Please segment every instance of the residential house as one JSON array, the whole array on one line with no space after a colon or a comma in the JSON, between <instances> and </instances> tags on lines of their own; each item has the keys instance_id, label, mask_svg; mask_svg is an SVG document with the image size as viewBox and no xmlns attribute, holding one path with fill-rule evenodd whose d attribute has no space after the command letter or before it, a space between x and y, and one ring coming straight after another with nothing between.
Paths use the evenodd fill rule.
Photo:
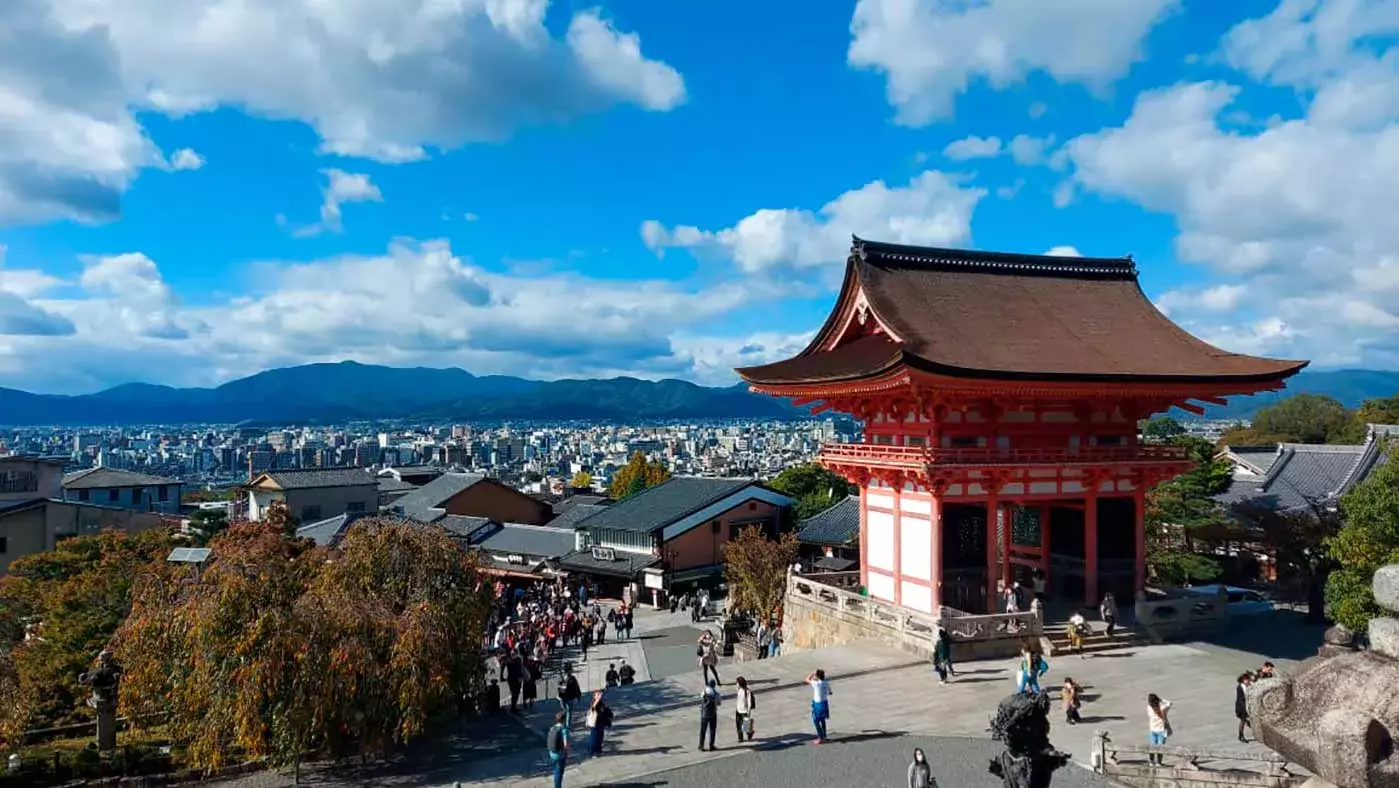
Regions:
<instances>
[{"instance_id":1,"label":"residential house","mask_svg":"<svg viewBox=\"0 0 1399 788\"><path fill-rule=\"evenodd\" d=\"M15 559L51 549L62 539L82 535L92 535L109 528L137 531L171 525L158 514L105 504L63 500L62 459L17 456L0 458L0 574L4 574Z\"/></svg>"},{"instance_id":2,"label":"residential house","mask_svg":"<svg viewBox=\"0 0 1399 788\"><path fill-rule=\"evenodd\" d=\"M275 470L262 473L242 487L247 496L248 518L253 521L264 520L269 507L275 502L282 502L287 506L289 514L303 524L314 523L343 514L373 514L378 512L379 491L377 478L362 468L342 467L295 470Z\"/></svg>"},{"instance_id":3,"label":"residential house","mask_svg":"<svg viewBox=\"0 0 1399 788\"><path fill-rule=\"evenodd\" d=\"M411 519L427 523L435 522L449 515L480 517L499 522L543 525L554 517L551 506L496 480L478 474L446 472L425 485L409 492L390 505L390 511Z\"/></svg>"},{"instance_id":4,"label":"residential house","mask_svg":"<svg viewBox=\"0 0 1399 788\"><path fill-rule=\"evenodd\" d=\"M551 579L558 575L559 560L575 548L575 532L571 529L515 523L486 521L475 528L466 538L466 543L481 553L485 571L496 576L529 580Z\"/></svg>"},{"instance_id":5,"label":"residential house","mask_svg":"<svg viewBox=\"0 0 1399 788\"><path fill-rule=\"evenodd\" d=\"M860 520L859 497L851 495L844 498L828 508L798 523L796 537L802 548L803 565L811 571L836 572L859 568L860 554L859 544Z\"/></svg>"},{"instance_id":6,"label":"residential house","mask_svg":"<svg viewBox=\"0 0 1399 788\"><path fill-rule=\"evenodd\" d=\"M69 501L100 504L134 510L174 514L179 514L183 482L177 479L100 466L65 475L62 481L62 499Z\"/></svg>"},{"instance_id":7,"label":"residential house","mask_svg":"<svg viewBox=\"0 0 1399 788\"><path fill-rule=\"evenodd\" d=\"M572 575L599 586L603 593L619 593L628 586L637 594L642 583L651 592L652 602L658 604L663 595L698 586L715 587L722 580L723 546L745 526L756 525L775 535L792 500L751 480L680 476L605 507L575 523L576 549L559 560L560 567Z\"/></svg>"},{"instance_id":8,"label":"residential house","mask_svg":"<svg viewBox=\"0 0 1399 788\"><path fill-rule=\"evenodd\" d=\"M397 501L410 492L429 483L444 474L444 469L436 466L413 465L409 466L386 467L376 474L380 493L379 500L380 508L388 509L393 507Z\"/></svg>"}]
</instances>

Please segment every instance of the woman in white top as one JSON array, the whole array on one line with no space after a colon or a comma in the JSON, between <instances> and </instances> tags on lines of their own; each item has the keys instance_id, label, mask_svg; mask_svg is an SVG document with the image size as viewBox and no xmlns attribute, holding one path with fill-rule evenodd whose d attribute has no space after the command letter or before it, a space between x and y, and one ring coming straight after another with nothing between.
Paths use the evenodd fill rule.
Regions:
<instances>
[{"instance_id":1,"label":"woman in white top","mask_svg":"<svg viewBox=\"0 0 1399 788\"><path fill-rule=\"evenodd\" d=\"M1147 696L1149 735L1149 744L1154 747L1164 746L1172 732L1167 711L1171 708L1171 703L1152 693ZM1164 765L1163 756L1154 752L1149 754L1149 762L1155 765Z\"/></svg>"},{"instance_id":2,"label":"woman in white top","mask_svg":"<svg viewBox=\"0 0 1399 788\"><path fill-rule=\"evenodd\" d=\"M740 676L736 678L737 690L735 701L735 722L738 741L741 743L746 740L751 741L754 735L753 713L756 707L756 699L745 678Z\"/></svg>"},{"instance_id":3,"label":"woman in white top","mask_svg":"<svg viewBox=\"0 0 1399 788\"><path fill-rule=\"evenodd\" d=\"M827 742L827 721L829 717L829 698L831 691L829 683L826 679L824 670L819 669L808 675L806 682L813 688L813 698L811 706L812 714L812 720L816 734L816 739L813 743L818 745Z\"/></svg>"}]
</instances>

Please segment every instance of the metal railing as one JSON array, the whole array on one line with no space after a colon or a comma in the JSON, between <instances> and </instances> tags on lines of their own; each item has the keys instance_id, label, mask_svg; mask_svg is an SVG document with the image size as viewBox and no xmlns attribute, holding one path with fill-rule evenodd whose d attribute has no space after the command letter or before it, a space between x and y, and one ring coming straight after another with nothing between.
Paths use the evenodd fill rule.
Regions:
<instances>
[{"instance_id":1,"label":"metal railing","mask_svg":"<svg viewBox=\"0 0 1399 788\"><path fill-rule=\"evenodd\" d=\"M829 442L822 445L820 456L824 460L854 462L866 465L881 465L893 467L922 467L929 464L950 465L1057 464L1072 463L1185 461L1189 458L1186 447L1148 445L1130 446L1036 447L1009 448L987 447L949 448L918 446L899 446L862 443Z\"/></svg>"},{"instance_id":2,"label":"metal railing","mask_svg":"<svg viewBox=\"0 0 1399 788\"><path fill-rule=\"evenodd\" d=\"M9 494L37 492L39 488L38 477L26 475L22 475L17 478L0 478L0 494Z\"/></svg>"}]
</instances>

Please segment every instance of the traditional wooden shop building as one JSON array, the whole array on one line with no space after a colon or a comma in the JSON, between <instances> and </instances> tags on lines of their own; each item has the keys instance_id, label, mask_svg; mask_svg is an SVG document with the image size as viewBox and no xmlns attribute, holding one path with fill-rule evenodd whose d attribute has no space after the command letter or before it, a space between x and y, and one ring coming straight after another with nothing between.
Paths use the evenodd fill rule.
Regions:
<instances>
[{"instance_id":1,"label":"traditional wooden shop building","mask_svg":"<svg viewBox=\"0 0 1399 788\"><path fill-rule=\"evenodd\" d=\"M754 391L793 399L798 404L850 414L864 423L863 442L824 445L819 461L859 485L861 578L869 595L931 614L945 605L968 612L993 611L1001 588L1016 580L1029 587L1035 568L1044 572L1049 597L1093 605L1110 589L1125 603L1146 583L1143 496L1150 487L1191 467L1183 449L1139 444L1137 421L1173 407L1201 413L1200 403L1222 403L1225 396L1280 389L1306 362L1260 358L1223 351L1192 336L1156 309L1140 288L1133 259L1068 258L903 246L855 239L837 305L809 346L790 360L737 370Z\"/></svg>"}]
</instances>

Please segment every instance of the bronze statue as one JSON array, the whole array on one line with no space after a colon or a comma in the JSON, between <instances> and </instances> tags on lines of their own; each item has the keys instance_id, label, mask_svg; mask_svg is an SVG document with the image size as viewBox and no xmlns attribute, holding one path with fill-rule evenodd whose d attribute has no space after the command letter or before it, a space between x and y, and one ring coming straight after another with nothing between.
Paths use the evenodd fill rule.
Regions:
<instances>
[{"instance_id":1,"label":"bronze statue","mask_svg":"<svg viewBox=\"0 0 1399 788\"><path fill-rule=\"evenodd\" d=\"M1004 788L1048 788L1053 772L1066 764L1070 755L1056 749L1049 743L1048 735L1050 728L1049 718L1050 698L1045 692L1034 695L1014 694L1002 700L991 723L992 738L1003 743L1006 749L988 766L990 773L1002 779Z\"/></svg>"}]
</instances>

